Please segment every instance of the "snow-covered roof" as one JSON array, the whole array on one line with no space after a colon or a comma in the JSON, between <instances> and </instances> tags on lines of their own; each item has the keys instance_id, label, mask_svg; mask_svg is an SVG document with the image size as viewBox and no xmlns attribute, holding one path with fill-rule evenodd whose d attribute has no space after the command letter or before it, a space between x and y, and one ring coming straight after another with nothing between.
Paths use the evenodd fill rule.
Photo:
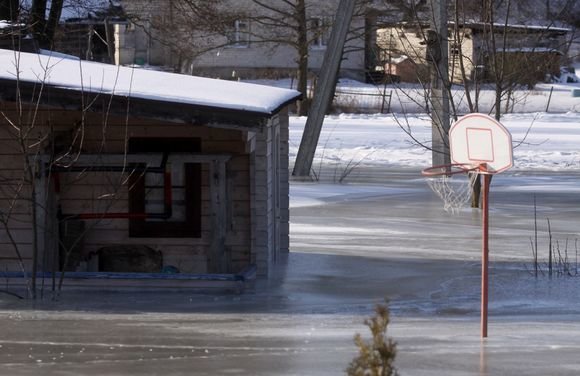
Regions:
<instances>
[{"instance_id":1,"label":"snow-covered roof","mask_svg":"<svg viewBox=\"0 0 580 376\"><path fill-rule=\"evenodd\" d=\"M531 53L549 53L562 54L562 52L561 52L556 49L544 47L523 47L505 48L505 49L500 47L495 50L498 52L510 52Z\"/></svg>"},{"instance_id":2,"label":"snow-covered roof","mask_svg":"<svg viewBox=\"0 0 580 376\"><path fill-rule=\"evenodd\" d=\"M193 105L266 114L272 114L282 106L298 98L298 91L240 82L220 80L135 68L118 66L69 58L62 54L46 55L0 50L0 79L17 80L21 82L40 83L54 87L81 92L112 94L119 96Z\"/></svg>"},{"instance_id":3,"label":"snow-covered roof","mask_svg":"<svg viewBox=\"0 0 580 376\"><path fill-rule=\"evenodd\" d=\"M529 24L493 23L494 28L500 30L506 28L514 31L531 32L555 32L564 34L572 31L572 29L558 26L553 23L542 25L544 24L533 23ZM492 24L478 21L467 20L458 24L462 27L478 28L488 28ZM386 27L398 26L399 27L409 27L414 28L418 26L418 22L414 21L410 22L406 21L396 22L387 25ZM422 21L419 25L422 27L429 27L429 23L426 21ZM455 21L449 21L449 25L454 25Z\"/></svg>"},{"instance_id":4,"label":"snow-covered roof","mask_svg":"<svg viewBox=\"0 0 580 376\"><path fill-rule=\"evenodd\" d=\"M6 20L0 20L0 29L9 29L22 28L26 26L23 24L10 21Z\"/></svg>"},{"instance_id":5,"label":"snow-covered roof","mask_svg":"<svg viewBox=\"0 0 580 376\"><path fill-rule=\"evenodd\" d=\"M531 31L535 31L546 32L550 31L553 32L566 33L571 31L571 29L563 27L558 27L552 23L544 25L540 24L515 24L493 23L494 28L498 28L501 29L506 28L514 30ZM475 21L463 23L463 26L470 27L478 27L482 28L491 26L489 23Z\"/></svg>"}]
</instances>

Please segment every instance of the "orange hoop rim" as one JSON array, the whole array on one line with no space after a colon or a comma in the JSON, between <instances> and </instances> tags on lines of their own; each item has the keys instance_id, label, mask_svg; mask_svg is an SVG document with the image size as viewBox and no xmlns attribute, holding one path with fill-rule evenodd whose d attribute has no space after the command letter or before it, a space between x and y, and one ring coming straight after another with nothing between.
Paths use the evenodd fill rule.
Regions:
<instances>
[{"instance_id":1,"label":"orange hoop rim","mask_svg":"<svg viewBox=\"0 0 580 376\"><path fill-rule=\"evenodd\" d=\"M480 164L475 166L470 164L464 163L454 163L450 164L446 164L429 167L422 170L422 175L427 177L450 176L458 174L462 174L471 172L475 171L482 172Z\"/></svg>"}]
</instances>

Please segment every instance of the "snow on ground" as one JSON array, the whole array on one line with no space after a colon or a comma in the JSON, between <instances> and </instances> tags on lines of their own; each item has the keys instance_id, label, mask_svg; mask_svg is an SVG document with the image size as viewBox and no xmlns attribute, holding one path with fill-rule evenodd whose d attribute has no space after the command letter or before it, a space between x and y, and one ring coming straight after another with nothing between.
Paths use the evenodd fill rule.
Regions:
<instances>
[{"instance_id":1,"label":"snow on ground","mask_svg":"<svg viewBox=\"0 0 580 376\"><path fill-rule=\"evenodd\" d=\"M330 115L325 118L312 168L313 174L334 182L345 182L361 168L404 169L423 169L431 164L431 152L425 148L430 146L431 132L431 121L425 110L424 92L418 85L408 84L380 87L351 80L341 80L336 91L352 93L349 99L354 110L366 109L377 112L380 107L377 103L365 105L368 98L364 94L377 94L385 90L392 93L390 114L350 114ZM572 89L580 90L580 83L555 83L551 84L538 84L534 90L521 90L516 93L517 100L510 112L503 115L501 121L512 134L514 145L514 170L575 171L580 169L580 97L572 97ZM290 117L290 162L295 159L306 121L306 117ZM489 111L494 94L490 87L482 87L480 112ZM459 113L467 113L464 98L460 87L453 88ZM287 87L294 85L290 80L275 81L258 81L263 84ZM342 100L339 93L338 101Z\"/></svg>"},{"instance_id":2,"label":"snow on ground","mask_svg":"<svg viewBox=\"0 0 580 376\"><path fill-rule=\"evenodd\" d=\"M415 114L426 113L428 106L427 91L419 84L406 83L385 85L378 85L368 84L349 79L340 79L337 86L334 104L340 112L356 112L377 113L383 108L385 112L400 114ZM517 87L510 100L508 112L513 113L551 112L555 113L580 112L580 98L572 96L572 90L580 88L580 63L576 63L573 67L576 73L563 73L561 79L570 76L575 82L537 83L533 89L529 90L525 87ZM487 113L493 110L495 94L491 85L483 84L480 88L479 101L479 112ZM466 95L463 86L454 85L451 90L455 110L459 114L464 114L470 112ZM288 79L280 80L249 80L256 83L284 88L296 88L296 81ZM471 94L472 102L475 102L475 94L472 90ZM504 100L502 107L505 113L506 104Z\"/></svg>"},{"instance_id":3,"label":"snow on ground","mask_svg":"<svg viewBox=\"0 0 580 376\"><path fill-rule=\"evenodd\" d=\"M383 87L365 84L350 80L342 80L337 88L338 94L336 104L341 107L352 108L360 107L367 112L381 108L382 98L376 95L387 95L385 108L391 113L424 113L429 106L426 96L427 92L419 85L405 83ZM577 98L572 96L572 90L580 87L580 83L539 83L531 90L520 88L514 91L512 102L510 99L509 112L514 113L526 113L540 111L561 112L580 111L580 103ZM470 112L466 95L462 86L454 86L451 91L455 109L460 115ZM491 112L494 105L495 94L491 85L483 85L479 99L479 112ZM476 100L472 91L472 101ZM357 95L351 93L359 93L364 95Z\"/></svg>"},{"instance_id":4,"label":"snow on ground","mask_svg":"<svg viewBox=\"0 0 580 376\"><path fill-rule=\"evenodd\" d=\"M430 119L425 115L361 115L344 114L335 116L326 116L312 168L317 175L323 166L326 170L326 175L336 182L342 176L363 167L400 168L423 169L431 164L431 152L417 143L430 146L431 128ZM502 122L512 134L514 145L514 170L542 170L557 171L580 170L580 113L570 112L559 114L544 113L514 114L505 115ZM297 153L306 119L305 117L292 117L290 124L290 161L294 160Z\"/></svg>"}]
</instances>

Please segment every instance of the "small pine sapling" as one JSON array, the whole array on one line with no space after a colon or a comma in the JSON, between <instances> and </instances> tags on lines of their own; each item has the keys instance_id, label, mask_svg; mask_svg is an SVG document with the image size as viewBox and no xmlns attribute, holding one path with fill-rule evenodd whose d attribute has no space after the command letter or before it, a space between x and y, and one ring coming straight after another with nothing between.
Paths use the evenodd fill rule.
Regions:
<instances>
[{"instance_id":1,"label":"small pine sapling","mask_svg":"<svg viewBox=\"0 0 580 376\"><path fill-rule=\"evenodd\" d=\"M396 343L391 339L387 337L387 327L389 323L389 313L387 305L377 305L375 309L375 316L370 319L365 320L365 324L370 329L372 336L372 341L368 342L364 341L359 333L355 334L354 341L359 350L359 354L352 361L347 369L347 375L352 376L397 376L398 374L393 364L396 356Z\"/></svg>"}]
</instances>

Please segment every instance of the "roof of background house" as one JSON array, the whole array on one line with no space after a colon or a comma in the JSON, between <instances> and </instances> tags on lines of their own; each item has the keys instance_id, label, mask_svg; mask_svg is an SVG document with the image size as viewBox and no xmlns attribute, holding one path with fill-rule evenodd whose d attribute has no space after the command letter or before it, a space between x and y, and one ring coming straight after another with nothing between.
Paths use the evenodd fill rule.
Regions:
<instances>
[{"instance_id":1,"label":"roof of background house","mask_svg":"<svg viewBox=\"0 0 580 376\"><path fill-rule=\"evenodd\" d=\"M502 30L502 29L506 28L510 30L526 32L555 32L563 34L567 33L571 31L571 29L564 27L558 27L552 23L548 24L533 23L527 24L515 24L509 23L505 24L501 23L493 23L494 28ZM463 23L463 26L467 27L476 28L490 28L490 23L472 21Z\"/></svg>"},{"instance_id":2,"label":"roof of background house","mask_svg":"<svg viewBox=\"0 0 580 376\"><path fill-rule=\"evenodd\" d=\"M516 32L535 33L544 33L549 32L561 34L563 35L572 31L570 28L556 26L554 23L547 24L535 23L526 24L498 23L493 23L493 27L498 31L505 29ZM422 20L420 22L414 21L410 22L406 21L401 21L385 24L381 28L394 27L414 28L418 27L427 28L431 26L428 21ZM480 29L488 29L492 26L489 22L471 21L470 20L459 23L460 27L466 27ZM453 26L456 23L453 21L449 21L449 27Z\"/></svg>"}]
</instances>

